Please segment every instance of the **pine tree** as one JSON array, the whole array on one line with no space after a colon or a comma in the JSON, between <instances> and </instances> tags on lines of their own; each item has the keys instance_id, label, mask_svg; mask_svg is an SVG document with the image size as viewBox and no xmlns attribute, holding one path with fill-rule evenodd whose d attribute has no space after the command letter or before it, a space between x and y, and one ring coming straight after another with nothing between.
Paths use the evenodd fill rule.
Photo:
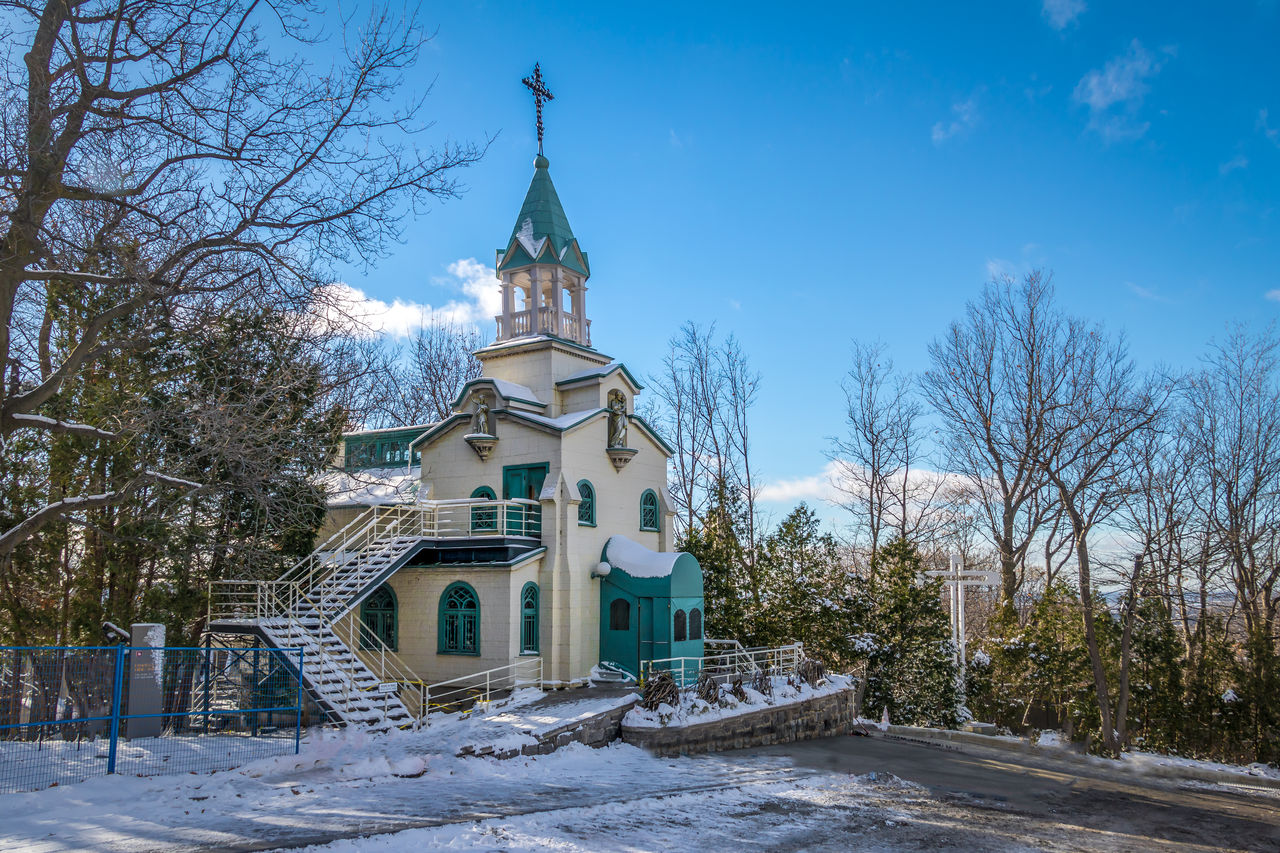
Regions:
<instances>
[{"instance_id":1,"label":"pine tree","mask_svg":"<svg viewBox=\"0 0 1280 853\"><path fill-rule=\"evenodd\" d=\"M849 631L844 637L848 656L865 658L867 683L862 713L877 717L886 710L892 723L952 727L959 723L961 702L948 616L941 605L941 580L925 578L918 550L910 543L900 538L879 549L872 572L855 580L853 591L843 604Z\"/></svg>"}]
</instances>

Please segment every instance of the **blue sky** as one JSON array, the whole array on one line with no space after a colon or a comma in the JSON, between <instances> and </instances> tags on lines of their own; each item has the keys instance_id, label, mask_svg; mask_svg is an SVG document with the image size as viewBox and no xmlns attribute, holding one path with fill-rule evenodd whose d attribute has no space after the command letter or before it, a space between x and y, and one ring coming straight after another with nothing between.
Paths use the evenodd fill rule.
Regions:
<instances>
[{"instance_id":1,"label":"blue sky","mask_svg":"<svg viewBox=\"0 0 1280 853\"><path fill-rule=\"evenodd\" d=\"M801 498L819 498L828 437L842 430L842 379L851 339L884 339L899 367L916 372L927 367L927 347L994 273L1050 269L1066 308L1125 331L1139 363L1189 366L1230 320L1269 323L1280 310L1280 5L1274 0L1214 4L1113 4L1067 0L849 8L848 4L564 3L544 1L426 4L422 19L439 31L406 83L408 91L432 90L427 105L439 139L497 137L483 162L466 173L467 194L405 224L403 243L375 268L342 270L345 280L375 299L458 309L475 317L485 266L508 237L530 177L536 147L532 100L519 82L539 60L556 100L546 107L546 156L573 229L593 262L587 306L597 347L645 374L657 368L667 338L688 318L738 335L764 379L755 421L756 458L779 513Z\"/></svg>"}]
</instances>

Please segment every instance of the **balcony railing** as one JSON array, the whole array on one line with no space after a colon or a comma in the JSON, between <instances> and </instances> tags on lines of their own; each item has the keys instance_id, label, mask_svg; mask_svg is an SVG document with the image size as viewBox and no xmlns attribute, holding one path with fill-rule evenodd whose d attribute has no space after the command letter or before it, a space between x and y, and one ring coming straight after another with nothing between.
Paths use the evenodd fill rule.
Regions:
<instances>
[{"instance_id":1,"label":"balcony railing","mask_svg":"<svg viewBox=\"0 0 1280 853\"><path fill-rule=\"evenodd\" d=\"M509 315L501 314L495 316L499 341L528 335L551 334L590 346L590 322L587 318L580 329L579 319L574 314L550 308L537 308L513 312Z\"/></svg>"}]
</instances>

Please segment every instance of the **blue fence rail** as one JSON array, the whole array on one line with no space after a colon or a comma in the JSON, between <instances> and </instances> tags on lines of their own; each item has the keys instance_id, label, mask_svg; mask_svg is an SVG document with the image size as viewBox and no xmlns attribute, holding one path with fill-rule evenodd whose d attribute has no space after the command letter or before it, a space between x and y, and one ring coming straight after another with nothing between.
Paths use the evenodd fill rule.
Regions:
<instances>
[{"instance_id":1,"label":"blue fence rail","mask_svg":"<svg viewBox=\"0 0 1280 853\"><path fill-rule=\"evenodd\" d=\"M302 650L242 647L119 647L0 647L0 793L35 790L114 773L142 776L227 769L258 758L298 752L303 718Z\"/></svg>"}]
</instances>

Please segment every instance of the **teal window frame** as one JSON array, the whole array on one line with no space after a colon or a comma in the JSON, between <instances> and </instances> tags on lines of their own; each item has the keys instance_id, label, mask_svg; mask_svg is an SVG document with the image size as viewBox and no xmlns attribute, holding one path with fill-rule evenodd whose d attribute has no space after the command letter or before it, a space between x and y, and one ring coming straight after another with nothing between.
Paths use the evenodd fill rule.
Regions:
<instances>
[{"instance_id":1,"label":"teal window frame","mask_svg":"<svg viewBox=\"0 0 1280 853\"><path fill-rule=\"evenodd\" d=\"M479 531L485 532L498 530L498 511L496 506L492 508L473 506L470 512L470 523L472 532ZM481 499L496 501L496 493L490 486L479 486L471 494L471 499Z\"/></svg>"},{"instance_id":2,"label":"teal window frame","mask_svg":"<svg viewBox=\"0 0 1280 853\"><path fill-rule=\"evenodd\" d=\"M461 580L450 584L440 596L438 611L438 654L478 656L481 648L480 625L480 600L473 587ZM465 602L468 595L471 607Z\"/></svg>"},{"instance_id":3,"label":"teal window frame","mask_svg":"<svg viewBox=\"0 0 1280 853\"><path fill-rule=\"evenodd\" d=\"M583 479L577 485L581 498L578 508L578 526L596 527L596 491L590 481Z\"/></svg>"},{"instance_id":4,"label":"teal window frame","mask_svg":"<svg viewBox=\"0 0 1280 853\"><path fill-rule=\"evenodd\" d=\"M521 654L536 655L540 653L539 624L540 593L538 585L533 582L527 582L522 589L520 601L521 605Z\"/></svg>"},{"instance_id":5,"label":"teal window frame","mask_svg":"<svg viewBox=\"0 0 1280 853\"><path fill-rule=\"evenodd\" d=\"M398 651L398 600L392 587L384 583L377 588L361 602L361 607L359 616L361 627L359 645L363 650L374 650L378 648L375 644L369 641L367 634L375 634L391 651ZM384 594L390 599L390 627L389 636L380 635L370 623L373 611L371 604L378 603L376 599ZM383 613L388 611L379 609Z\"/></svg>"},{"instance_id":6,"label":"teal window frame","mask_svg":"<svg viewBox=\"0 0 1280 853\"><path fill-rule=\"evenodd\" d=\"M639 530L660 532L660 505L655 491L651 489L647 489L642 493L640 501L640 521ZM651 513L651 522L647 523L646 515Z\"/></svg>"}]
</instances>

